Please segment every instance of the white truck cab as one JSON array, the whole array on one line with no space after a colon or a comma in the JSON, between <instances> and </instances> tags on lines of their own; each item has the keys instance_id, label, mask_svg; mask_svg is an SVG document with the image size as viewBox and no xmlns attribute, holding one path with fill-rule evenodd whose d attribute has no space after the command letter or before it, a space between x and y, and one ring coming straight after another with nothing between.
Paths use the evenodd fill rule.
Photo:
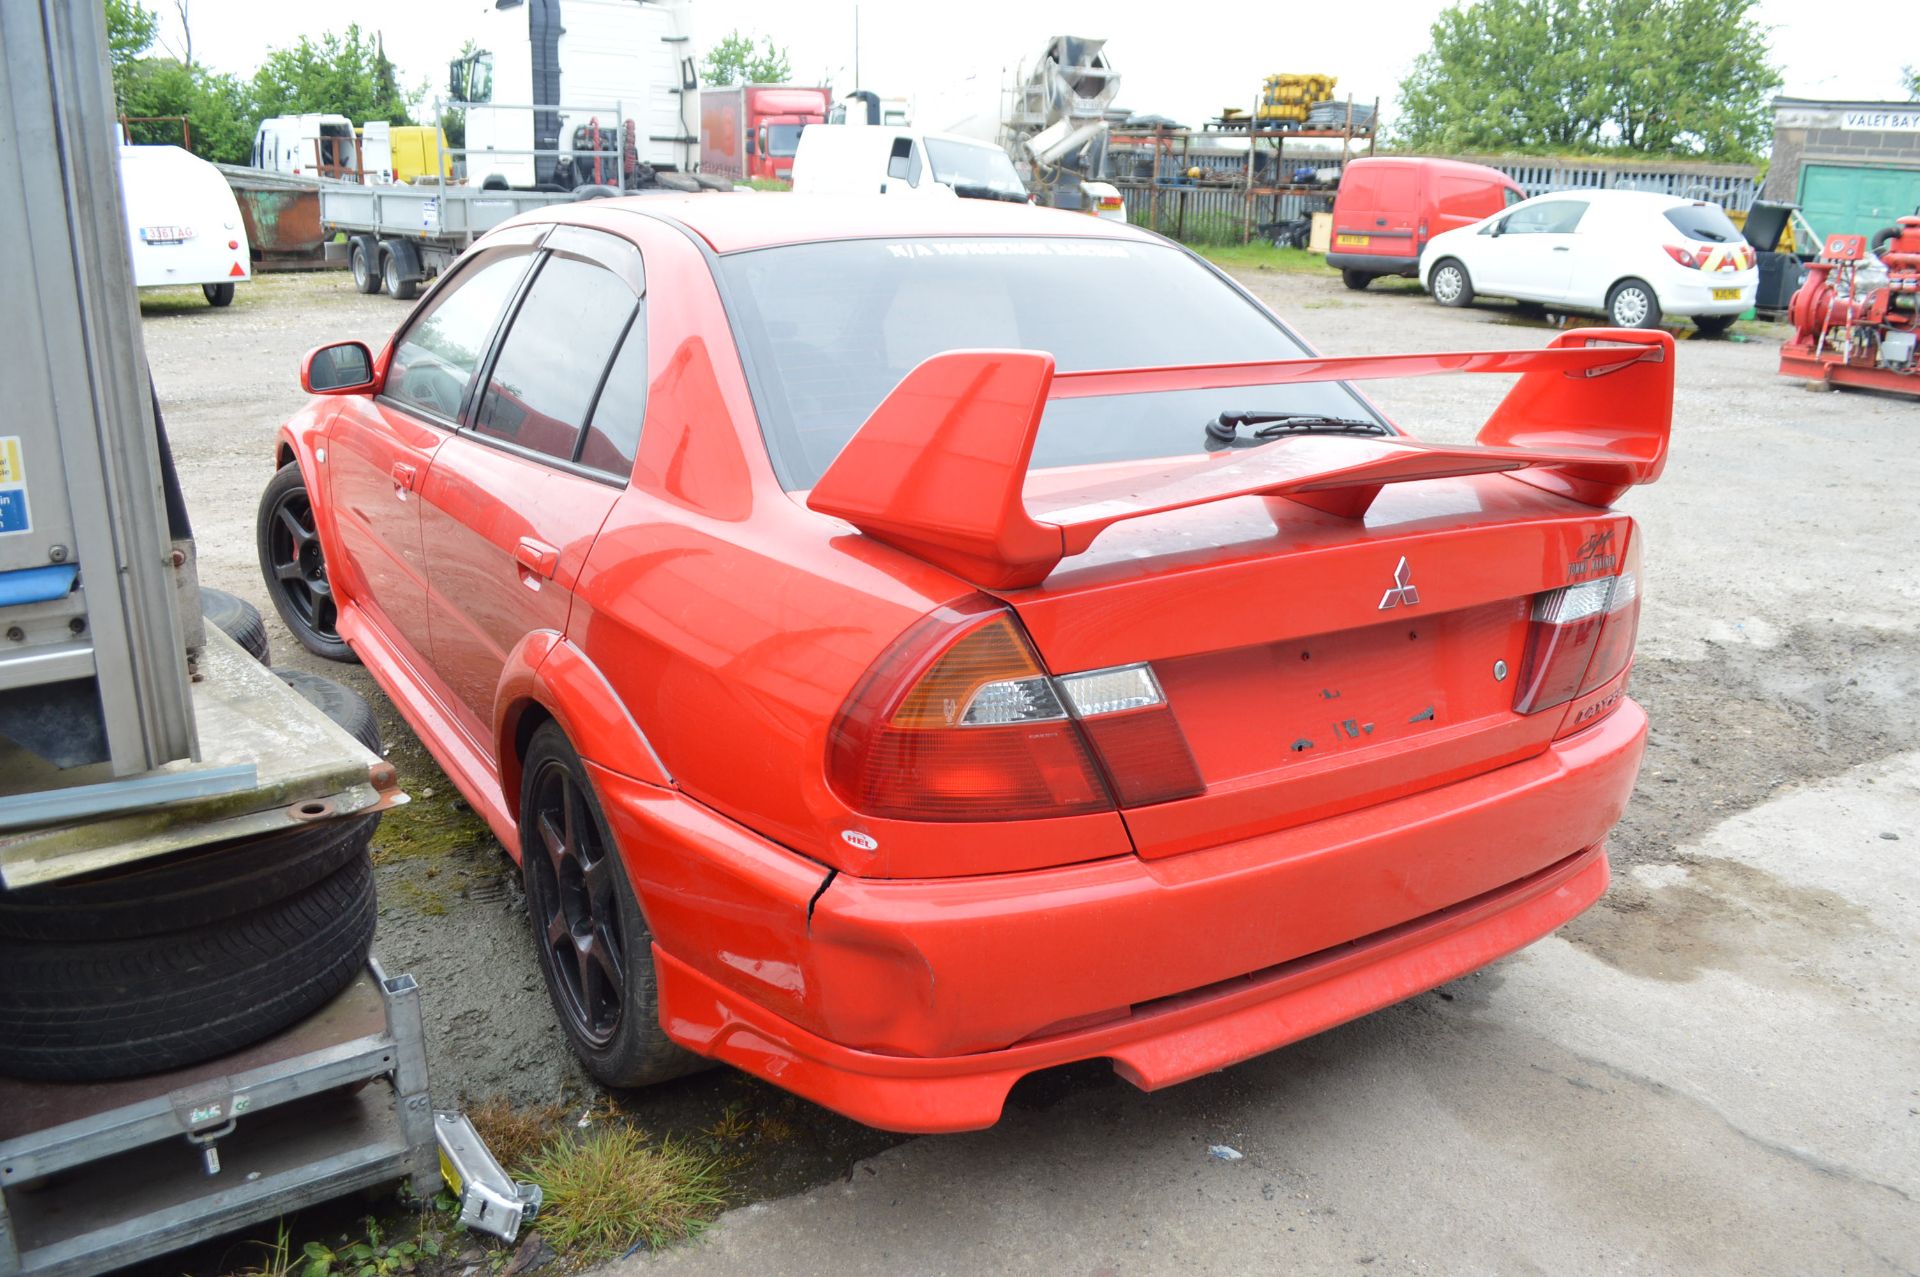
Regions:
<instances>
[{"instance_id":1,"label":"white truck cab","mask_svg":"<svg viewBox=\"0 0 1920 1277\"><path fill-rule=\"evenodd\" d=\"M968 197L1027 203L1029 194L1005 152L993 144L953 134L871 125L811 125L802 133L792 167L794 193L837 194L883 194L938 198Z\"/></svg>"}]
</instances>

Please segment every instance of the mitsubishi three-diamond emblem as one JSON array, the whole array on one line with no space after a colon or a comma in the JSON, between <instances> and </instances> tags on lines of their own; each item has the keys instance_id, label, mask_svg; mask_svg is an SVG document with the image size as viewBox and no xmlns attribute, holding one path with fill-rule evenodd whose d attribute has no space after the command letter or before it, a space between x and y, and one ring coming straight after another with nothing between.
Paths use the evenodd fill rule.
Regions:
<instances>
[{"instance_id":1,"label":"mitsubishi three-diamond emblem","mask_svg":"<svg viewBox=\"0 0 1920 1277\"><path fill-rule=\"evenodd\" d=\"M1409 566L1406 557L1402 555L1394 572L1394 586L1386 591L1379 605L1380 610L1390 609L1398 605L1413 606L1419 604L1419 594L1417 588L1411 583Z\"/></svg>"}]
</instances>

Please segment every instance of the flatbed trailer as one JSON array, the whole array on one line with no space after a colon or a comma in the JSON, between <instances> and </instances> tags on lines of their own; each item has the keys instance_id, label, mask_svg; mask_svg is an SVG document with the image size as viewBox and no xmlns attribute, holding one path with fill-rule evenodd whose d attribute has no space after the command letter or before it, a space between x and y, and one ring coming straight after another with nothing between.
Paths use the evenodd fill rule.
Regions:
<instances>
[{"instance_id":1,"label":"flatbed trailer","mask_svg":"<svg viewBox=\"0 0 1920 1277\"><path fill-rule=\"evenodd\" d=\"M328 237L345 233L358 287L368 293L383 289L399 300L411 299L422 283L440 273L477 238L520 213L578 198L577 193L482 189L442 181L404 185L367 185L322 179L318 191L321 230ZM367 255L355 261L355 250Z\"/></svg>"}]
</instances>

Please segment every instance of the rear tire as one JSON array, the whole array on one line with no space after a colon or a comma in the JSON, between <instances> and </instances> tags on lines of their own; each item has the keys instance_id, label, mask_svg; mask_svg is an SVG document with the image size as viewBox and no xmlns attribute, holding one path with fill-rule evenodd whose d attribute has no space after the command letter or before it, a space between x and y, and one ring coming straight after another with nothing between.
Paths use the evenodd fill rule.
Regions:
<instances>
[{"instance_id":1,"label":"rear tire","mask_svg":"<svg viewBox=\"0 0 1920 1277\"><path fill-rule=\"evenodd\" d=\"M1366 290L1374 277L1371 273L1345 268L1341 273L1342 281L1346 288L1356 291Z\"/></svg>"},{"instance_id":2,"label":"rear tire","mask_svg":"<svg viewBox=\"0 0 1920 1277\"><path fill-rule=\"evenodd\" d=\"M261 614L252 604L230 593L208 587L201 587L199 591L203 617L264 665L270 663L269 639Z\"/></svg>"},{"instance_id":3,"label":"rear tire","mask_svg":"<svg viewBox=\"0 0 1920 1277\"><path fill-rule=\"evenodd\" d=\"M383 288L395 300L409 301L418 296L421 279L421 272L416 250L406 240L389 240L381 242Z\"/></svg>"},{"instance_id":4,"label":"rear tire","mask_svg":"<svg viewBox=\"0 0 1920 1277\"><path fill-rule=\"evenodd\" d=\"M1703 337L1713 338L1720 337L1728 332L1738 317L1729 315L1719 315L1717 316L1696 316L1693 321Z\"/></svg>"},{"instance_id":5,"label":"rear tire","mask_svg":"<svg viewBox=\"0 0 1920 1277\"><path fill-rule=\"evenodd\" d=\"M1613 327L1651 329L1660 327L1663 316L1657 295L1651 285L1637 278L1628 278L1617 283L1607 296L1606 309L1608 318Z\"/></svg>"},{"instance_id":6,"label":"rear tire","mask_svg":"<svg viewBox=\"0 0 1920 1277\"><path fill-rule=\"evenodd\" d=\"M291 634L310 651L329 660L352 662L358 659L336 630L338 612L311 501L297 462L290 462L277 472L261 496L256 526L257 552L267 592Z\"/></svg>"},{"instance_id":7,"label":"rear tire","mask_svg":"<svg viewBox=\"0 0 1920 1277\"><path fill-rule=\"evenodd\" d=\"M235 286L231 281L215 284L202 284L203 295L210 305L217 308L222 308L230 305L235 296Z\"/></svg>"},{"instance_id":8,"label":"rear tire","mask_svg":"<svg viewBox=\"0 0 1920 1277\"><path fill-rule=\"evenodd\" d=\"M1438 304L1449 307L1462 308L1472 305L1475 297L1475 291L1465 266L1456 259L1447 258L1436 264L1428 279L1428 289Z\"/></svg>"},{"instance_id":9,"label":"rear tire","mask_svg":"<svg viewBox=\"0 0 1920 1277\"><path fill-rule=\"evenodd\" d=\"M609 1087L649 1086L711 1065L673 1042L661 1027L651 936L580 758L556 723L548 722L534 732L523 763L520 814L521 860L527 903L541 968L556 1015L577 1056L596 1080Z\"/></svg>"},{"instance_id":10,"label":"rear tire","mask_svg":"<svg viewBox=\"0 0 1920 1277\"><path fill-rule=\"evenodd\" d=\"M360 293L370 295L381 291L382 283L378 242L372 236L354 236L349 241L349 252L351 272L356 289Z\"/></svg>"}]
</instances>

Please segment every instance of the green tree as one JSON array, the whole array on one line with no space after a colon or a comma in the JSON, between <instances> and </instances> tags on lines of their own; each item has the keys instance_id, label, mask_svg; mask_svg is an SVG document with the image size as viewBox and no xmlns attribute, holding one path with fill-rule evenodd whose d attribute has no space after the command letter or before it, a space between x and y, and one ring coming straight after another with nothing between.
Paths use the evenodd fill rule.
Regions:
<instances>
[{"instance_id":1,"label":"green tree","mask_svg":"<svg viewBox=\"0 0 1920 1277\"><path fill-rule=\"evenodd\" d=\"M1432 43L1402 84L1398 141L1409 148L1465 152L1584 153L1618 151L1641 155L1753 159L1771 134L1770 97L1781 81L1769 60L1765 32L1752 15L1758 0L1480 0L1445 9L1432 29Z\"/></svg>"},{"instance_id":2,"label":"green tree","mask_svg":"<svg viewBox=\"0 0 1920 1277\"><path fill-rule=\"evenodd\" d=\"M1912 98L1920 101L1920 67L1909 66L1904 69L1904 75L1908 83L1908 90Z\"/></svg>"},{"instance_id":3,"label":"green tree","mask_svg":"<svg viewBox=\"0 0 1920 1277\"><path fill-rule=\"evenodd\" d=\"M188 67L171 58L143 58L127 64L115 78L121 109L127 116L187 117L193 153L218 162L247 163L258 118L250 107L245 86L233 76L209 72L204 67ZM137 143L179 143L181 130L174 123L129 124L131 139Z\"/></svg>"},{"instance_id":4,"label":"green tree","mask_svg":"<svg viewBox=\"0 0 1920 1277\"><path fill-rule=\"evenodd\" d=\"M711 87L737 84L777 84L787 82L792 73L787 50L776 46L769 37L757 49L754 40L736 29L716 43L707 53L703 68L703 82Z\"/></svg>"},{"instance_id":5,"label":"green tree","mask_svg":"<svg viewBox=\"0 0 1920 1277\"><path fill-rule=\"evenodd\" d=\"M135 0L103 0L110 62L116 69L137 58L153 45L157 35L158 16Z\"/></svg>"},{"instance_id":6,"label":"green tree","mask_svg":"<svg viewBox=\"0 0 1920 1277\"><path fill-rule=\"evenodd\" d=\"M251 90L256 118L315 112L343 114L357 124L376 119L399 124L409 123L409 103L399 88L392 63L386 58L379 36L363 33L357 24L348 26L344 35L327 32L317 42L303 35L295 46L271 51L252 79Z\"/></svg>"}]
</instances>

